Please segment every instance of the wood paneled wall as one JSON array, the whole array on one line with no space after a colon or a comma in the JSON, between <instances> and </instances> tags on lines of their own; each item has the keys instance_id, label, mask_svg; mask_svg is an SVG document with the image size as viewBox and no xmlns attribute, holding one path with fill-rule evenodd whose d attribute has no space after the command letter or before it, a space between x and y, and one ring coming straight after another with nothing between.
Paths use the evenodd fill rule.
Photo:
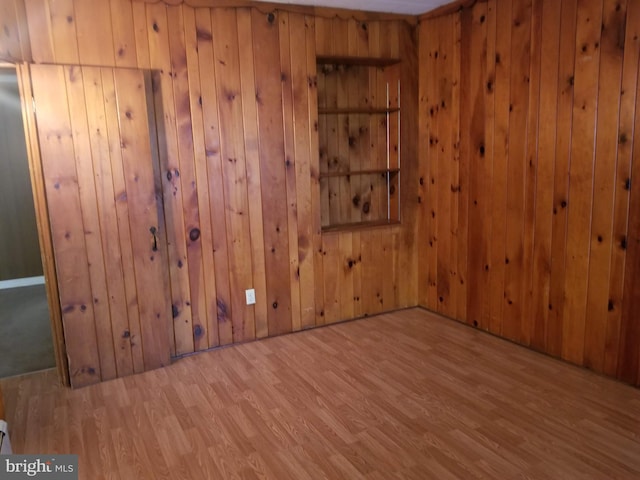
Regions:
<instances>
[{"instance_id":1,"label":"wood paneled wall","mask_svg":"<svg viewBox=\"0 0 640 480\"><path fill-rule=\"evenodd\" d=\"M173 313L172 353L176 355L300 329L419 303L423 306L517 342L635 384L640 384L640 285L635 280L640 270L640 197L632 180L640 171L640 96L638 92L640 4L633 0L486 0L448 15L422 21L418 60L411 28L403 22L346 19L260 7L214 8L123 0L102 1L0 0L0 58L15 61L131 67L153 70L169 254ZM402 226L321 235L315 55L401 56ZM256 287L257 305L244 305L244 289Z\"/></svg>"},{"instance_id":2,"label":"wood paneled wall","mask_svg":"<svg viewBox=\"0 0 640 480\"><path fill-rule=\"evenodd\" d=\"M0 68L0 165L2 169L0 180L0 281L5 280L38 276L43 274L36 223L25 142L25 135L22 123L22 111L15 68Z\"/></svg>"},{"instance_id":3,"label":"wood paneled wall","mask_svg":"<svg viewBox=\"0 0 640 480\"><path fill-rule=\"evenodd\" d=\"M640 96L638 92L638 70L640 51L640 2L629 0L487 0L453 14L425 20L420 25L419 57L420 69L420 198L420 305L533 348L635 384L640 384L640 249L640 159Z\"/></svg>"},{"instance_id":4,"label":"wood paneled wall","mask_svg":"<svg viewBox=\"0 0 640 480\"><path fill-rule=\"evenodd\" d=\"M317 284L317 288L324 288L324 300L321 313L321 321L328 323L343 319L373 314L417 303L417 263L415 259L415 248L417 244L417 231L414 227L416 220L416 205L417 189L413 180L417 171L416 151L417 147L417 61L411 29L393 22L373 22L365 23L355 20L340 20L316 18L316 50L318 55L332 55L367 56L403 59L400 65L401 97L401 186L400 190L401 206L401 225L351 232L339 232L323 234L322 245L317 250L323 257L323 286Z\"/></svg>"},{"instance_id":5,"label":"wood paneled wall","mask_svg":"<svg viewBox=\"0 0 640 480\"><path fill-rule=\"evenodd\" d=\"M0 58L16 61L141 68L154 71L154 86L167 234L173 313L172 354L179 355L212 347L264 337L417 304L417 284L415 209L416 186L410 179L417 170L417 41L414 28L399 20L362 20L315 16L264 7L214 8L125 0L86 1L82 0L0 0L3 28L0 39ZM403 146L402 226L356 232L320 235L316 54L402 57ZM245 292L249 288L256 288L256 306L245 306Z\"/></svg>"}]
</instances>

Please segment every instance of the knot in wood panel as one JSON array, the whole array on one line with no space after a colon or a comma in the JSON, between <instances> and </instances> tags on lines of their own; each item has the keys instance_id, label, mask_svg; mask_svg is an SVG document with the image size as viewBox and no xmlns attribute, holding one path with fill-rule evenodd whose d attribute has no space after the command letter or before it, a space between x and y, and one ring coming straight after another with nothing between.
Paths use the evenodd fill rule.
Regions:
<instances>
[{"instance_id":1,"label":"knot in wood panel","mask_svg":"<svg viewBox=\"0 0 640 480\"><path fill-rule=\"evenodd\" d=\"M204 330L202 326L200 325L195 325L193 329L193 333L195 338L197 339L201 338L204 334Z\"/></svg>"}]
</instances>

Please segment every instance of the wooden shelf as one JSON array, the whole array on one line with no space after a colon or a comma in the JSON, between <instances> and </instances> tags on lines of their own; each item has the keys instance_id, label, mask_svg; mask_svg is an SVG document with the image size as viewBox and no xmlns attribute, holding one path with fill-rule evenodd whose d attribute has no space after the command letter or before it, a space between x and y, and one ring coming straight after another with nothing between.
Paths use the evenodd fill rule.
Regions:
<instances>
[{"instance_id":1,"label":"wooden shelf","mask_svg":"<svg viewBox=\"0 0 640 480\"><path fill-rule=\"evenodd\" d=\"M400 225L401 222L397 220L393 220L383 219L385 220L366 221L343 224L324 226L322 228L322 233L332 233L349 231L366 229L371 228L377 228L391 226Z\"/></svg>"},{"instance_id":2,"label":"wooden shelf","mask_svg":"<svg viewBox=\"0 0 640 480\"><path fill-rule=\"evenodd\" d=\"M400 83L399 58L321 55L316 57L318 76L318 97L317 110L318 130L321 141L319 148L323 159L322 170L317 177L321 184L320 193L321 234L329 234L377 228L393 229L400 225L400 130ZM386 134L371 145L372 150L365 148L369 142L358 135L368 133L369 127L376 136L384 130ZM346 156L347 141L346 134L351 148ZM339 91L349 93L348 97L339 95ZM338 128L349 127L347 132ZM370 100L360 102L357 98ZM363 121L367 128L362 128Z\"/></svg>"},{"instance_id":3,"label":"wooden shelf","mask_svg":"<svg viewBox=\"0 0 640 480\"><path fill-rule=\"evenodd\" d=\"M316 59L317 64L337 64L346 65L363 66L382 67L394 65L400 63L400 59L394 58L361 57L353 56L317 56Z\"/></svg>"},{"instance_id":4,"label":"wooden shelf","mask_svg":"<svg viewBox=\"0 0 640 480\"><path fill-rule=\"evenodd\" d=\"M400 169L395 168L393 169L379 169L363 170L344 172L332 172L320 173L319 178L337 177L341 177L359 175L388 174L386 173L392 174L399 173Z\"/></svg>"},{"instance_id":5,"label":"wooden shelf","mask_svg":"<svg viewBox=\"0 0 640 480\"><path fill-rule=\"evenodd\" d=\"M379 114L396 113L401 110L398 108L318 108L318 114Z\"/></svg>"}]
</instances>

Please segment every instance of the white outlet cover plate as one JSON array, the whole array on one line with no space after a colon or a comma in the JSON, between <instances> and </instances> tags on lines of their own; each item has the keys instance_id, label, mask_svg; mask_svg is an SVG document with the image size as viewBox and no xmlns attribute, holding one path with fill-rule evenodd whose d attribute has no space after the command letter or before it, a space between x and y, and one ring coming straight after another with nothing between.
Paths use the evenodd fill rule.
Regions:
<instances>
[{"instance_id":1,"label":"white outlet cover plate","mask_svg":"<svg viewBox=\"0 0 640 480\"><path fill-rule=\"evenodd\" d=\"M255 294L255 289L248 289L245 291L246 299L246 304L249 305L253 305L256 303Z\"/></svg>"}]
</instances>

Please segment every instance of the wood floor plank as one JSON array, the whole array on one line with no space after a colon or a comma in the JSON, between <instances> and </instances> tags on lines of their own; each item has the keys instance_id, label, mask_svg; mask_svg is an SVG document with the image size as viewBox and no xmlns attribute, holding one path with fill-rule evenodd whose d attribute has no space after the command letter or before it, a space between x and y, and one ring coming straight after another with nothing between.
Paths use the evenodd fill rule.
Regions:
<instances>
[{"instance_id":1,"label":"wood floor plank","mask_svg":"<svg viewBox=\"0 0 640 480\"><path fill-rule=\"evenodd\" d=\"M80 460L80 479L178 478L273 479L470 479L637 478L640 474L640 390L630 387L420 309L410 309L202 353L182 359L168 367L75 390L60 387L54 370L0 380L15 453L78 453Z\"/></svg>"}]
</instances>

